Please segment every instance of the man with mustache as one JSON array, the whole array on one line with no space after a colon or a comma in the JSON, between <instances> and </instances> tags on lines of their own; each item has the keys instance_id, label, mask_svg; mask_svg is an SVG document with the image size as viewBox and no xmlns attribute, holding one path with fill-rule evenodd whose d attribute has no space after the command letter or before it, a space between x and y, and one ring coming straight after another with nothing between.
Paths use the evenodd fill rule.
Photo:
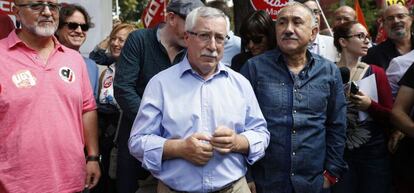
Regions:
<instances>
[{"instance_id":1,"label":"man with mustache","mask_svg":"<svg viewBox=\"0 0 414 193\"><path fill-rule=\"evenodd\" d=\"M83 58L79 53L60 44L54 36L54 34L58 27L59 11L60 7L57 0L40 0L36 1L24 0L15 0L14 12L17 20L21 23L21 28L13 31L4 39L0 40L1 65L0 72L0 192L4 193L47 192L57 192L61 193L78 192L96 185L100 176L97 136L97 123L96 106ZM85 148L87 155L85 158Z\"/></svg>"},{"instance_id":2,"label":"man with mustache","mask_svg":"<svg viewBox=\"0 0 414 193\"><path fill-rule=\"evenodd\" d=\"M372 47L368 50L368 54L362 58L362 61L368 64L374 64L383 67L386 71L392 59L398 56L406 54L414 48L414 40L412 36L411 28L412 24L412 17L408 10L405 6L399 4L395 4L385 8L382 18L383 25L388 37L388 39L376 46Z\"/></svg>"},{"instance_id":3,"label":"man with mustache","mask_svg":"<svg viewBox=\"0 0 414 193\"><path fill-rule=\"evenodd\" d=\"M60 43L69 48L79 51L80 48L86 40L88 30L94 26L88 13L85 8L79 5L73 4L66 4L60 9L59 24L58 29L56 35ZM93 89L95 98L96 98L98 90L98 68L95 62L89 58L83 57L86 64L91 85Z\"/></svg>"},{"instance_id":4,"label":"man with mustache","mask_svg":"<svg viewBox=\"0 0 414 193\"><path fill-rule=\"evenodd\" d=\"M135 193L139 185L138 180L146 180L150 182L146 184L146 188L155 188L157 182L152 182L148 171L144 170L136 159L130 155L128 148L128 140L130 135L132 124L136 116L144 90L149 80L157 73L172 66L182 60L185 54L184 33L184 25L186 16L191 10L204 5L200 0L170 0L166 10L166 20L154 28L138 30L131 33L125 43L118 61L114 82L114 95L122 111L122 116L117 141L118 149L117 172L117 189L119 193ZM141 190L145 189L140 187Z\"/></svg>"},{"instance_id":5,"label":"man with mustache","mask_svg":"<svg viewBox=\"0 0 414 193\"><path fill-rule=\"evenodd\" d=\"M302 4L294 2L281 9L278 15L276 25L276 36L278 48L249 60L248 60L240 72L250 80L268 125L268 129L271 135L270 142L264 158L260 160L251 167L252 175L256 185L256 192L261 193L316 193L329 192L329 187L335 183L344 173L347 167L343 157L345 143L346 113L346 106L342 82L339 70L335 64L322 57L307 50L307 45L314 40L318 31L315 16L309 8Z\"/></svg>"},{"instance_id":6,"label":"man with mustache","mask_svg":"<svg viewBox=\"0 0 414 193\"><path fill-rule=\"evenodd\" d=\"M137 116L133 125L129 142L129 147L131 154L141 161L144 167L150 171L159 180L158 193L196 192L201 193L219 192L224 193L251 193L244 178L247 168L247 164L251 164L262 158L269 141L269 133L266 128L266 123L263 117L253 91L248 81L241 75L227 67L221 61L225 42L228 38L228 24L225 14L220 10L209 7L201 7L190 12L186 19L184 41L187 48L187 55L181 62L159 73L152 78L146 87Z\"/></svg>"}]
</instances>

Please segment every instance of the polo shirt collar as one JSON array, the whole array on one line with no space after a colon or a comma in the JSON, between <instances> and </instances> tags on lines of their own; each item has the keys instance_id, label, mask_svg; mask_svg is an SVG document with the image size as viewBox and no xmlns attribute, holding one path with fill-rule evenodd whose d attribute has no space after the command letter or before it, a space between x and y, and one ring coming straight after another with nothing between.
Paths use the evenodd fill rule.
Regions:
<instances>
[{"instance_id":1,"label":"polo shirt collar","mask_svg":"<svg viewBox=\"0 0 414 193\"><path fill-rule=\"evenodd\" d=\"M20 45L24 45L27 48L31 49L19 38L17 34L20 30L21 29L14 29L8 36L6 40L8 45L8 49L13 49L11 48L16 47ZM56 49L63 52L66 50L64 49L70 49L63 46L62 45L53 34L52 36L52 40L54 41L55 45L55 49Z\"/></svg>"}]
</instances>

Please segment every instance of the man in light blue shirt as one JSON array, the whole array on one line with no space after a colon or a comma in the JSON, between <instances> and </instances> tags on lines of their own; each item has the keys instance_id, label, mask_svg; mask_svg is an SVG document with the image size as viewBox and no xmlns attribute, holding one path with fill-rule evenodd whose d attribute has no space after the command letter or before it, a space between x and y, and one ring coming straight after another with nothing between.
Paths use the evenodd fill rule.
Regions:
<instances>
[{"instance_id":1,"label":"man in light blue shirt","mask_svg":"<svg viewBox=\"0 0 414 193\"><path fill-rule=\"evenodd\" d=\"M187 56L179 63L170 68L155 75L148 84L145 90L138 114L133 125L129 142L129 148L132 155L142 162L143 167L147 169L159 180L158 193L171 192L189 192L206 193L211 192L246 193L250 192L244 178L247 168L247 163L252 164L264 156L269 140L269 133L266 128L266 124L251 86L244 77L219 62L223 56L223 51L228 32L224 13L218 9L207 7L202 7L194 10L187 16L185 27L186 31L184 39L188 49Z\"/></svg>"}]
</instances>

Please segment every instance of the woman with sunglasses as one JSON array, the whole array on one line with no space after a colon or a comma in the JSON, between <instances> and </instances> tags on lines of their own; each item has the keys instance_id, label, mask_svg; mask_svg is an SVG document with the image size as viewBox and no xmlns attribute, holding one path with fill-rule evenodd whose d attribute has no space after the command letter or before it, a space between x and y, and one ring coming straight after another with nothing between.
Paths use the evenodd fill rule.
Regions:
<instances>
[{"instance_id":1,"label":"woman with sunglasses","mask_svg":"<svg viewBox=\"0 0 414 193\"><path fill-rule=\"evenodd\" d=\"M347 139L344 157L349 166L349 170L337 184L333 188L333 193L386 193L390 192L391 185L389 160L387 146L387 137L386 132L390 127L389 118L392 106L392 99L391 90L387 78L383 69L375 65L367 64L360 62L360 57L366 56L370 41L368 33L365 27L356 21L350 21L342 24L334 28L334 45L341 54L340 61L336 64L341 68L345 68L349 69L350 75L350 81L344 80L347 99L347 131L346 135ZM374 75L374 79L371 83L370 88L374 88L374 92L369 96L367 92L359 91L357 87L351 83L363 79L367 80L370 75ZM367 117L360 116L361 112L367 114Z\"/></svg>"},{"instance_id":2,"label":"woman with sunglasses","mask_svg":"<svg viewBox=\"0 0 414 193\"><path fill-rule=\"evenodd\" d=\"M275 30L274 23L271 17L267 12L262 10L257 11L253 12L244 19L241 25L240 32L242 43L242 52L239 54L233 57L231 64L231 68L238 72L247 60L252 57L260 54L272 49L276 47Z\"/></svg>"},{"instance_id":3,"label":"woman with sunglasses","mask_svg":"<svg viewBox=\"0 0 414 193\"><path fill-rule=\"evenodd\" d=\"M109 178L115 176L115 174L109 172L110 163L111 164L117 163L111 160L111 152L115 145L113 141L116 134L120 113L118 105L114 97L113 84L116 66L116 62L114 62L106 67L106 68L102 73L99 80L99 93L97 102L98 106L98 123L100 131L99 134L99 148L102 156L103 168L101 179L95 192L110 192L114 190L108 190L108 183L109 187L114 188L113 183ZM136 29L134 25L124 23L118 25L112 29L109 38L109 51L111 56L116 61L118 60L122 49L129 34Z\"/></svg>"}]
</instances>

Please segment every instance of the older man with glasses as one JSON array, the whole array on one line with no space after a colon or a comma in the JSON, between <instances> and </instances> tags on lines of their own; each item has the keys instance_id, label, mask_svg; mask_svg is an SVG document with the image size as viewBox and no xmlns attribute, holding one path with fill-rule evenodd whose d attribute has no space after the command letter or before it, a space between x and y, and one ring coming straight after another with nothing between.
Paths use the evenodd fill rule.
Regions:
<instances>
[{"instance_id":1,"label":"older man with glasses","mask_svg":"<svg viewBox=\"0 0 414 193\"><path fill-rule=\"evenodd\" d=\"M412 34L411 28L413 19L409 11L405 6L399 4L395 4L386 8L382 16L382 21L388 37L387 40L383 42L378 45L373 47L368 50L368 54L362 58L362 61L368 64L375 64L384 68L386 71L390 62L393 58L403 55L409 52L413 49L414 41Z\"/></svg>"},{"instance_id":2,"label":"older man with glasses","mask_svg":"<svg viewBox=\"0 0 414 193\"><path fill-rule=\"evenodd\" d=\"M314 41L309 43L308 49L312 52L326 58L332 62L336 62L339 57L338 58L338 53L333 43L333 38L330 36L320 34L321 16L321 11L316 1L314 0L308 0L303 3L303 4L309 8L315 16L317 21L318 32L316 37Z\"/></svg>"},{"instance_id":3,"label":"older man with glasses","mask_svg":"<svg viewBox=\"0 0 414 193\"><path fill-rule=\"evenodd\" d=\"M80 48L86 40L88 30L94 26L88 13L85 8L79 5L75 4L64 4L60 10L59 23L58 29L55 35L58 39L60 43L69 48L79 51ZM87 67L90 82L96 99L98 89L98 68L95 62L89 58L83 57Z\"/></svg>"},{"instance_id":4,"label":"older man with glasses","mask_svg":"<svg viewBox=\"0 0 414 193\"><path fill-rule=\"evenodd\" d=\"M5 39L0 40L0 63L4 64L0 70L0 179L0 192L4 193L37 192L78 192L96 185L100 176L97 136L96 104L89 83L85 64L83 59L79 53L60 44L54 36L54 34L58 27L59 11L60 7L56 0L40 0L36 1L22 0L16 0L14 10L16 18L21 24L22 28L11 32ZM87 154L85 158L84 147Z\"/></svg>"},{"instance_id":5,"label":"older man with glasses","mask_svg":"<svg viewBox=\"0 0 414 193\"><path fill-rule=\"evenodd\" d=\"M225 193L251 193L244 177L248 164L252 164L264 156L265 150L269 142L269 133L266 128L266 124L251 86L245 78L220 62L223 56L225 42L228 40L228 29L225 14L220 10L209 7L201 7L190 12L186 19L184 41L187 48L187 55L181 62L154 76L147 85L140 107L131 132L129 147L131 154L141 161L144 167L148 169L160 181L158 185L158 193L172 193L187 192L210 193L216 192Z\"/></svg>"}]
</instances>

